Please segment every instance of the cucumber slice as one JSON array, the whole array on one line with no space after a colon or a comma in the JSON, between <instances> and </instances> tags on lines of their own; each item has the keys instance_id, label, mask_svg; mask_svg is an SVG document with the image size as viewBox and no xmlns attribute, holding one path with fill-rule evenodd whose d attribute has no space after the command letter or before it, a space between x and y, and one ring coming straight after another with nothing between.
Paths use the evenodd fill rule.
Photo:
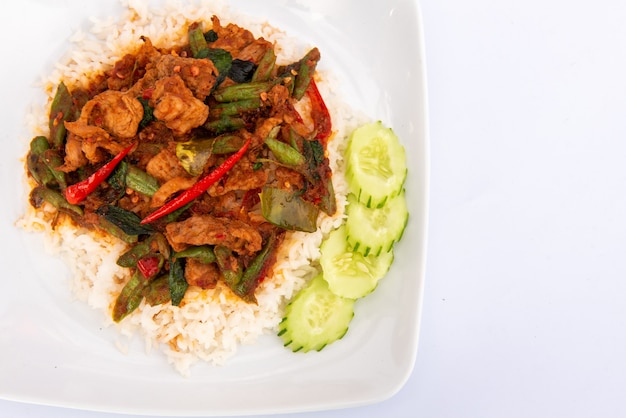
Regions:
<instances>
[{"instance_id":1,"label":"cucumber slice","mask_svg":"<svg viewBox=\"0 0 626 418\"><path fill-rule=\"evenodd\" d=\"M332 231L326 240L322 242L320 249L321 254L320 263L324 278L327 282L331 291L340 296L355 299L363 297L372 292L376 287L379 281L387 272L393 261L393 251L383 252L377 257L372 254L365 256L358 252L353 252L348 248L346 227L343 225L337 229Z\"/></svg>"},{"instance_id":2,"label":"cucumber slice","mask_svg":"<svg viewBox=\"0 0 626 418\"><path fill-rule=\"evenodd\" d=\"M320 351L326 346L343 337L347 331L354 314L354 300L339 296L330 291L327 283L321 274L310 281L306 287L299 291L287 306L284 317L279 326L278 335L282 338L285 347L289 347L295 352L299 351L306 352L313 350Z\"/></svg>"},{"instance_id":3,"label":"cucumber slice","mask_svg":"<svg viewBox=\"0 0 626 418\"><path fill-rule=\"evenodd\" d=\"M358 201L368 207L382 207L388 199L393 197L401 191L407 174L406 155L405 150L392 130L384 126L381 121L366 124L354 130L350 138L346 153L347 166L346 172L349 188L356 196Z\"/></svg>"},{"instance_id":4,"label":"cucumber slice","mask_svg":"<svg viewBox=\"0 0 626 418\"><path fill-rule=\"evenodd\" d=\"M379 255L392 249L394 243L400 240L408 221L408 211L404 191L388 200L382 208L369 208L357 202L353 194L348 195L347 218L346 222L348 247L354 252L358 251L366 256L370 254Z\"/></svg>"}]
</instances>

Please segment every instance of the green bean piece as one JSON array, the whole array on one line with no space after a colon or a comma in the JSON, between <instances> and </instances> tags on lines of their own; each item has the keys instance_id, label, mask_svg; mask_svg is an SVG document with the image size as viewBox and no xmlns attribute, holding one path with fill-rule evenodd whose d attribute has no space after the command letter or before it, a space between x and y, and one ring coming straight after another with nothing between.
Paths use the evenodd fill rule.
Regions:
<instances>
[{"instance_id":1,"label":"green bean piece","mask_svg":"<svg viewBox=\"0 0 626 418\"><path fill-rule=\"evenodd\" d=\"M27 157L27 167L29 172L38 184L43 185L47 185L53 183L54 177L45 163L43 156L44 152L49 149L49 144L47 138L43 136L35 136L30 143L30 150Z\"/></svg>"},{"instance_id":2,"label":"green bean piece","mask_svg":"<svg viewBox=\"0 0 626 418\"><path fill-rule=\"evenodd\" d=\"M79 206L70 204L61 193L43 186L37 186L30 192L30 202L33 207L40 208L44 201L49 203L59 210L74 215L83 216L83 209Z\"/></svg>"},{"instance_id":3,"label":"green bean piece","mask_svg":"<svg viewBox=\"0 0 626 418\"><path fill-rule=\"evenodd\" d=\"M295 129L292 128L294 127L290 127L289 130L289 142L292 147L302 153L304 153L304 142L306 141L304 137L297 133Z\"/></svg>"},{"instance_id":4,"label":"green bean piece","mask_svg":"<svg viewBox=\"0 0 626 418\"><path fill-rule=\"evenodd\" d=\"M126 177L126 186L135 191L151 197L154 195L159 188L158 180L149 174L133 165L130 165Z\"/></svg>"},{"instance_id":5,"label":"green bean piece","mask_svg":"<svg viewBox=\"0 0 626 418\"><path fill-rule=\"evenodd\" d=\"M266 272L266 266L274 254L277 247L278 240L275 233L272 233L264 247L256 256L244 272L236 288L236 292L241 298L249 303L256 303L254 292Z\"/></svg>"},{"instance_id":6,"label":"green bean piece","mask_svg":"<svg viewBox=\"0 0 626 418\"><path fill-rule=\"evenodd\" d=\"M166 259L170 257L170 247L164 235L160 233L154 233L143 241L136 244L120 256L116 262L120 267L132 268L136 267L138 260L155 251L161 254ZM136 242L138 236L134 236Z\"/></svg>"},{"instance_id":7,"label":"green bean piece","mask_svg":"<svg viewBox=\"0 0 626 418\"><path fill-rule=\"evenodd\" d=\"M64 160L60 153L58 149L49 149L43 152L42 157L43 161L46 165L59 186L63 189L67 188L66 173L56 169L64 164Z\"/></svg>"},{"instance_id":8,"label":"green bean piece","mask_svg":"<svg viewBox=\"0 0 626 418\"><path fill-rule=\"evenodd\" d=\"M184 271L182 263L180 259L176 259L170 258L170 268L168 278L168 284L172 305L177 306L180 304L185 294L188 287L188 284L184 276Z\"/></svg>"},{"instance_id":9,"label":"green bean piece","mask_svg":"<svg viewBox=\"0 0 626 418\"><path fill-rule=\"evenodd\" d=\"M45 151L49 149L50 147L48 140L45 136L36 136L31 140L30 147L30 152L36 155L42 155Z\"/></svg>"},{"instance_id":10,"label":"green bean piece","mask_svg":"<svg viewBox=\"0 0 626 418\"><path fill-rule=\"evenodd\" d=\"M212 106L210 112L212 117L218 117L223 115L227 116L231 116L238 115L242 113L250 112L259 109L261 106L261 100L259 96L254 98L246 99L229 102L220 103L216 105Z\"/></svg>"},{"instance_id":11,"label":"green bean piece","mask_svg":"<svg viewBox=\"0 0 626 418\"><path fill-rule=\"evenodd\" d=\"M269 148L280 163L296 168L300 168L303 167L306 161L305 157L297 150L284 142L268 137L265 139L265 143Z\"/></svg>"},{"instance_id":12,"label":"green bean piece","mask_svg":"<svg viewBox=\"0 0 626 418\"><path fill-rule=\"evenodd\" d=\"M207 121L204 125L206 129L218 135L223 133L235 131L244 127L245 127L245 123L244 119L228 116L221 115L219 119Z\"/></svg>"},{"instance_id":13,"label":"green bean piece","mask_svg":"<svg viewBox=\"0 0 626 418\"><path fill-rule=\"evenodd\" d=\"M51 105L49 118L50 140L53 147L59 149L64 146L66 134L66 129L64 123L72 117L73 103L72 97L69 91L63 82L61 82L58 87L54 98Z\"/></svg>"},{"instance_id":14,"label":"green bean piece","mask_svg":"<svg viewBox=\"0 0 626 418\"><path fill-rule=\"evenodd\" d=\"M320 200L319 205L320 209L327 214L331 216L335 214L337 207L333 184L331 178L326 178L326 186Z\"/></svg>"},{"instance_id":15,"label":"green bean piece","mask_svg":"<svg viewBox=\"0 0 626 418\"><path fill-rule=\"evenodd\" d=\"M52 173L47 166L43 160L42 157L32 153L29 153L27 157L27 167L29 172L34 179L39 185L46 186L51 185L54 181L54 177Z\"/></svg>"},{"instance_id":16,"label":"green bean piece","mask_svg":"<svg viewBox=\"0 0 626 418\"><path fill-rule=\"evenodd\" d=\"M169 285L168 280L168 275L162 275L151 281L148 286L145 292L145 297L146 301L150 306L154 306L158 305L163 304L171 300Z\"/></svg>"},{"instance_id":17,"label":"green bean piece","mask_svg":"<svg viewBox=\"0 0 626 418\"><path fill-rule=\"evenodd\" d=\"M119 257L116 262L119 266L123 267L130 268L136 267L137 261L143 257L149 254L152 250L151 243L153 238L151 237L135 245L128 250Z\"/></svg>"},{"instance_id":18,"label":"green bean piece","mask_svg":"<svg viewBox=\"0 0 626 418\"><path fill-rule=\"evenodd\" d=\"M313 48L300 60L295 79L294 84L293 97L298 100L302 99L307 89L315 71L317 64L320 59L320 53L317 48Z\"/></svg>"},{"instance_id":19,"label":"green bean piece","mask_svg":"<svg viewBox=\"0 0 626 418\"><path fill-rule=\"evenodd\" d=\"M252 77L252 82L262 81L266 81L270 79L276 62L276 57L274 49L270 47L265 53L259 62L256 70Z\"/></svg>"},{"instance_id":20,"label":"green bean piece","mask_svg":"<svg viewBox=\"0 0 626 418\"><path fill-rule=\"evenodd\" d=\"M165 236L161 233L157 233L151 235L153 242L152 244L153 248L165 257L165 259L170 259L171 249L170 245Z\"/></svg>"},{"instance_id":21,"label":"green bean piece","mask_svg":"<svg viewBox=\"0 0 626 418\"><path fill-rule=\"evenodd\" d=\"M234 291L235 291L241 279L243 272L242 264L239 258L235 257L230 249L221 245L216 245L213 250L215 255L217 264L220 270L224 282Z\"/></svg>"},{"instance_id":22,"label":"green bean piece","mask_svg":"<svg viewBox=\"0 0 626 418\"><path fill-rule=\"evenodd\" d=\"M119 322L136 309L140 304L144 296L144 290L148 287L149 283L145 280L139 271L136 271L131 278L125 285L116 300L113 310L112 317L115 322Z\"/></svg>"},{"instance_id":23,"label":"green bean piece","mask_svg":"<svg viewBox=\"0 0 626 418\"><path fill-rule=\"evenodd\" d=\"M236 84L220 88L214 92L213 97L219 102L229 102L259 98L262 93L267 92L276 83L272 82L251 82L249 83Z\"/></svg>"},{"instance_id":24,"label":"green bean piece","mask_svg":"<svg viewBox=\"0 0 626 418\"><path fill-rule=\"evenodd\" d=\"M203 263L208 264L212 263L216 261L216 257L211 247L207 245L201 246L192 246L185 249L179 252L175 252L173 256L175 258L194 258Z\"/></svg>"},{"instance_id":25,"label":"green bean piece","mask_svg":"<svg viewBox=\"0 0 626 418\"><path fill-rule=\"evenodd\" d=\"M188 31L188 35L189 43L192 54L194 58L200 58L198 57L206 52L201 52L208 49L208 45L206 40L204 36L202 25L200 22L195 22L189 26Z\"/></svg>"}]
</instances>

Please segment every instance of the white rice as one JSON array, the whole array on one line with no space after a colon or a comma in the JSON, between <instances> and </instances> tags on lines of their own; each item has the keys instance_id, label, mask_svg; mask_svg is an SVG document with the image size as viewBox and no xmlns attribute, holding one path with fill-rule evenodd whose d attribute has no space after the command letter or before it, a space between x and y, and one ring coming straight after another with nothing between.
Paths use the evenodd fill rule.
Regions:
<instances>
[{"instance_id":1,"label":"white rice","mask_svg":"<svg viewBox=\"0 0 626 418\"><path fill-rule=\"evenodd\" d=\"M126 352L132 338L139 336L144 340L146 349L158 348L164 352L169 362L183 375L188 375L192 364L201 359L213 365L222 365L236 353L238 345L254 343L260 335L276 331L286 302L318 271L319 249L322 238L344 221L347 189L342 157L348 134L365 119L356 115L329 89L333 82L330 74L321 74L318 86L332 115L334 136L328 145L328 154L333 174L333 183L337 197L338 212L332 217L321 214L318 220L318 229L315 233L289 232L279 252L272 276L266 279L256 291L257 305L244 303L220 286L211 290L190 287L180 308L169 303L152 307L144 303L133 313L119 323L114 323L111 318L111 310L115 300L128 277L128 269L117 266L116 259L128 247L120 241L68 225L50 226L54 210L47 206L40 210L29 208L20 223L25 229L44 232L47 250L60 256L71 268L70 288L75 296L93 308L103 311L103 325L117 327L122 338L111 342ZM185 43L187 26L193 21L204 21L209 28L211 15L217 15L223 24L233 22L274 43L279 61L285 64L301 57L312 46L295 43L287 34L272 27L267 22L241 18L241 14L235 14L225 5L216 1L186 2L167 2L159 10L149 10L146 1L127 0L122 2L127 10L120 19L93 20L91 32L78 31L69 39L72 46L67 56L58 63L52 72L43 82L42 90L47 94L46 104L33 109L29 122L33 135L47 134L47 111L57 85L63 80L69 87L86 85L91 76L109 68L125 54L135 52L141 36L148 36L156 47Z\"/></svg>"}]
</instances>

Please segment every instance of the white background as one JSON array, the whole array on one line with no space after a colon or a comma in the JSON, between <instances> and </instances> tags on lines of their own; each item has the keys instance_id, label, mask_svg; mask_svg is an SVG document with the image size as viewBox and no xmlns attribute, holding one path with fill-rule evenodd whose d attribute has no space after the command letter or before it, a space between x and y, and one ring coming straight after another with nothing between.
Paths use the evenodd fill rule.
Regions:
<instances>
[{"instance_id":1,"label":"white background","mask_svg":"<svg viewBox=\"0 0 626 418\"><path fill-rule=\"evenodd\" d=\"M397 395L379 404L353 409L291 415L298 418L377 417L617 417L626 415L626 145L626 1L598 0L591 2L556 0L422 0L430 110L431 171L430 226L422 327L417 361L411 378ZM122 416L0 401L0 417L114 418Z\"/></svg>"}]
</instances>

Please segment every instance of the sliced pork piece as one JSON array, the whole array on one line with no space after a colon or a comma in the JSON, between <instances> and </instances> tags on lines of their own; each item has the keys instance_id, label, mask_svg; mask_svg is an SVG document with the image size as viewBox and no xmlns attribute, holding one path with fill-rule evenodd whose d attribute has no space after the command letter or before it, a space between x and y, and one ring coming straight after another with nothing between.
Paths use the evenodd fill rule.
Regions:
<instances>
[{"instance_id":1,"label":"sliced pork piece","mask_svg":"<svg viewBox=\"0 0 626 418\"><path fill-rule=\"evenodd\" d=\"M195 215L183 221L171 223L167 225L165 234L170 244L176 252L185 248L189 245L221 245L226 247L239 254L245 254L250 255L262 249L262 238L257 229L250 225L238 220L221 217L215 217L211 215Z\"/></svg>"},{"instance_id":2,"label":"sliced pork piece","mask_svg":"<svg viewBox=\"0 0 626 418\"><path fill-rule=\"evenodd\" d=\"M187 173L181 164L174 151L169 148L166 148L162 150L148 161L146 168L147 173L156 178L162 183L166 182L174 178L185 176Z\"/></svg>"},{"instance_id":3,"label":"sliced pork piece","mask_svg":"<svg viewBox=\"0 0 626 418\"><path fill-rule=\"evenodd\" d=\"M158 78L163 78L175 75L179 75L185 84L193 93L195 97L202 101L209 95L217 79L218 71L212 61L204 59L187 58L171 55L164 55L156 62L156 67L158 74Z\"/></svg>"},{"instance_id":4,"label":"sliced pork piece","mask_svg":"<svg viewBox=\"0 0 626 418\"><path fill-rule=\"evenodd\" d=\"M187 258L185 264L184 277L189 285L196 286L206 289L211 289L215 287L220 277L219 269L215 263L204 263L193 258Z\"/></svg>"},{"instance_id":5,"label":"sliced pork piece","mask_svg":"<svg viewBox=\"0 0 626 418\"><path fill-rule=\"evenodd\" d=\"M260 188L266 184L268 180L268 173L262 169L254 170L252 161L250 161L249 156L245 155L240 161L239 160L228 174L226 180L222 183L218 183L212 186L207 193L212 196L220 196L232 191L243 191L252 190Z\"/></svg>"},{"instance_id":6,"label":"sliced pork piece","mask_svg":"<svg viewBox=\"0 0 626 418\"><path fill-rule=\"evenodd\" d=\"M83 138L99 135L103 136L112 135L121 138L131 138L136 135L139 125L143 117L143 107L140 101L133 96L117 91L111 90L107 90L87 102L83 108L80 116L78 120L74 122L64 122L67 130Z\"/></svg>"},{"instance_id":7,"label":"sliced pork piece","mask_svg":"<svg viewBox=\"0 0 626 418\"><path fill-rule=\"evenodd\" d=\"M207 119L209 112L208 106L196 98L191 91L185 85L180 76L176 75L160 79L156 82L153 94L150 103L154 108L154 117L163 122L178 135L182 135L203 124Z\"/></svg>"}]
</instances>

